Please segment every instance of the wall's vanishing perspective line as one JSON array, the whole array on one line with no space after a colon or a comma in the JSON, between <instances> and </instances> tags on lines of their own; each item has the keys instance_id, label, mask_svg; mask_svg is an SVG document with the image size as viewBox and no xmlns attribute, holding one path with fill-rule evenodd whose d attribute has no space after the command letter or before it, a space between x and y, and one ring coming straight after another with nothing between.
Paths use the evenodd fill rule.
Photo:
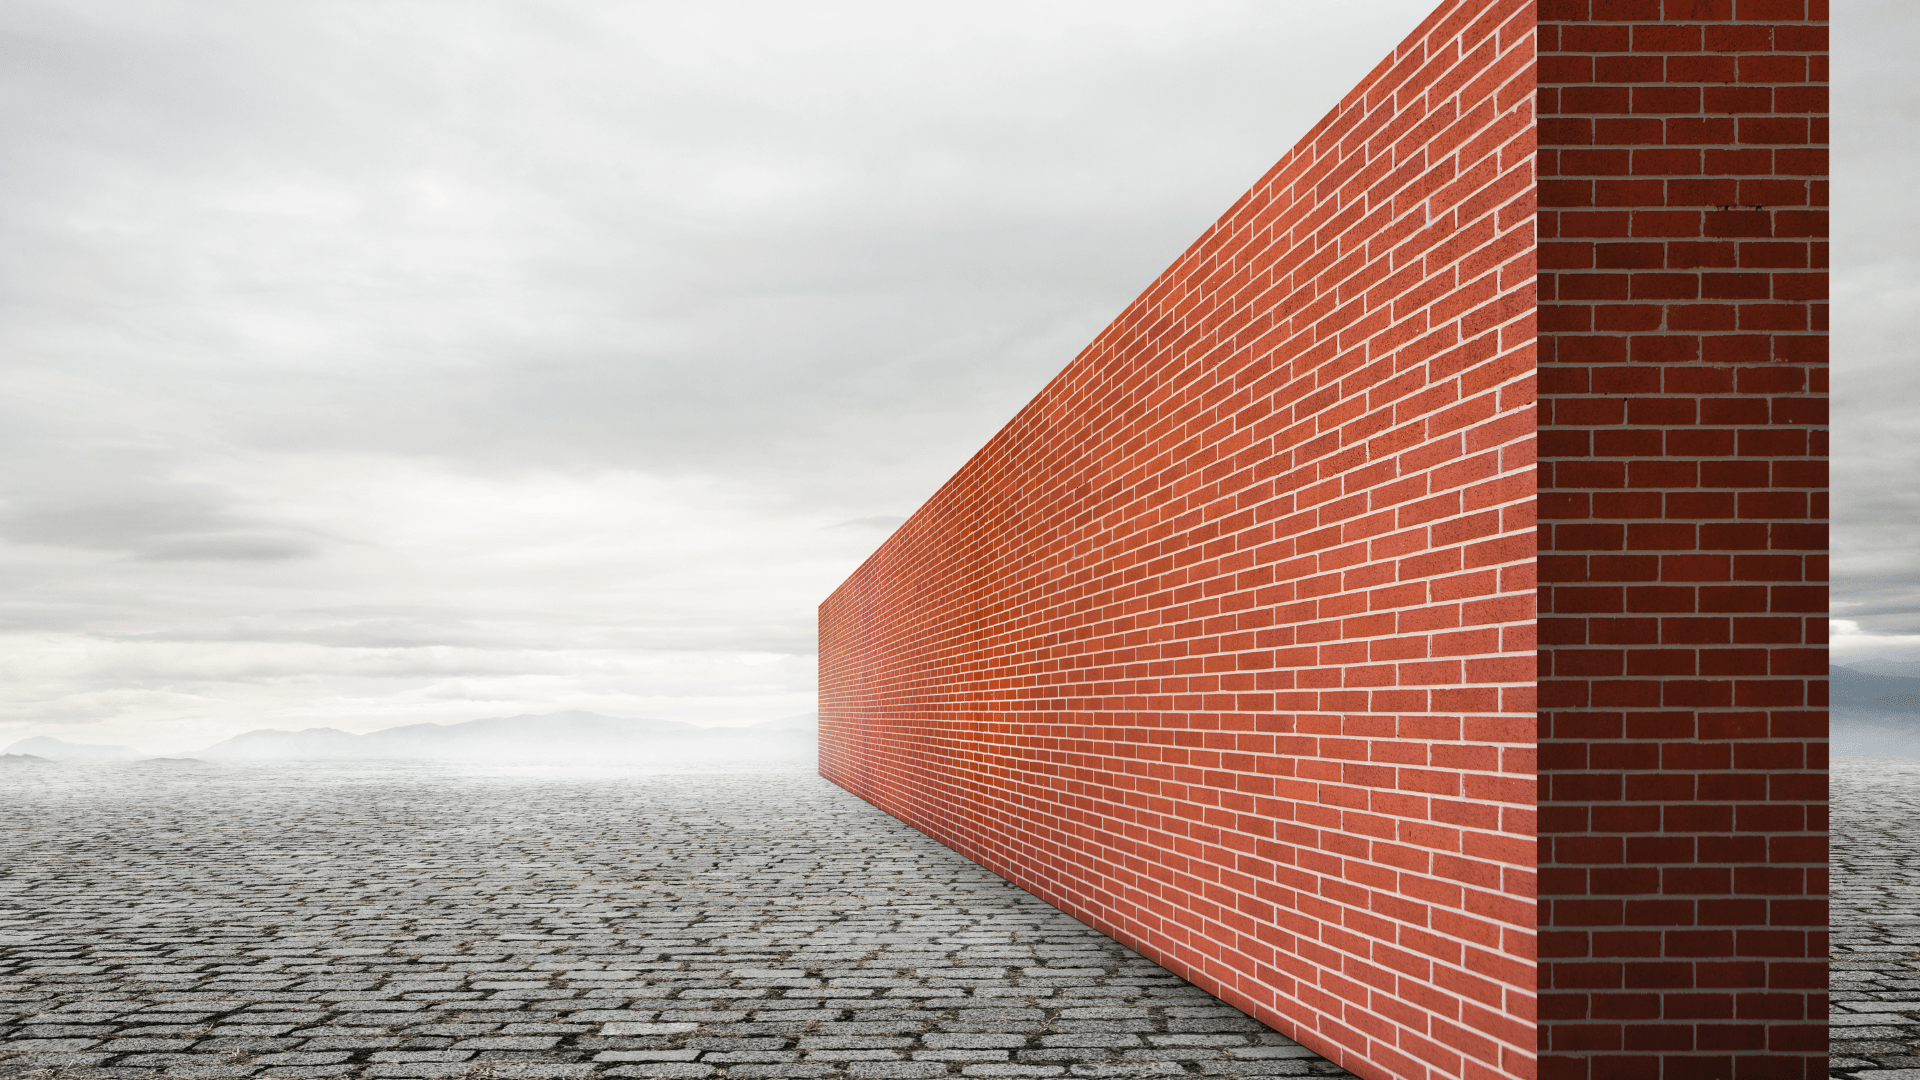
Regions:
<instances>
[{"instance_id":1,"label":"wall's vanishing perspective line","mask_svg":"<svg viewBox=\"0 0 1920 1080\"><path fill-rule=\"evenodd\" d=\"M1824 7L1815 0L1448 0L821 606L821 773L1367 1078L1810 1079L1824 1072L1824 865L1820 621L1823 308ZM1540 479L1534 472L1536 373L1546 376ZM1536 781L1545 815L1536 853Z\"/></svg>"}]
</instances>

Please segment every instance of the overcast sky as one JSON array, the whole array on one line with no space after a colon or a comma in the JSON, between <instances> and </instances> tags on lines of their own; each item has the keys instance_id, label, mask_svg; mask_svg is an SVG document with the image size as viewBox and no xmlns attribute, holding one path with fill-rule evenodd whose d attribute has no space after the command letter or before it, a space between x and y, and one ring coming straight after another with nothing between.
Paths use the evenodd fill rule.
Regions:
<instances>
[{"instance_id":1,"label":"overcast sky","mask_svg":"<svg viewBox=\"0 0 1920 1080\"><path fill-rule=\"evenodd\" d=\"M1834 653L1840 663L1874 657L1920 661L1920 204L1911 193L1920 169L1920 85L1914 78L1915 57L1920 57L1920 5L1908 0L1839 0L1833 7L1833 268L1832 272Z\"/></svg>"},{"instance_id":2,"label":"overcast sky","mask_svg":"<svg viewBox=\"0 0 1920 1080\"><path fill-rule=\"evenodd\" d=\"M736 725L813 709L815 605L1427 12L1428 0L1091 0L609 3L604 0L278 0L270 4L13 0L0 9L0 449L1 743L37 733L175 752L255 727L378 727L564 709ZM1854 0L1838 12L1841 201L1837 224L1840 601L1856 646L1885 654L1920 645L1920 575L1912 546L1920 470L1912 148L1917 99L1904 67L1920 50L1919 4Z\"/></svg>"},{"instance_id":3,"label":"overcast sky","mask_svg":"<svg viewBox=\"0 0 1920 1080\"><path fill-rule=\"evenodd\" d=\"M1420 20L1427 0L1331 5L1315 0L728 2L281 0L266 4L14 0L0 9L0 263L6 601L1 742L39 733L171 752L254 727L380 727L566 708L732 725L812 710L815 605Z\"/></svg>"}]
</instances>

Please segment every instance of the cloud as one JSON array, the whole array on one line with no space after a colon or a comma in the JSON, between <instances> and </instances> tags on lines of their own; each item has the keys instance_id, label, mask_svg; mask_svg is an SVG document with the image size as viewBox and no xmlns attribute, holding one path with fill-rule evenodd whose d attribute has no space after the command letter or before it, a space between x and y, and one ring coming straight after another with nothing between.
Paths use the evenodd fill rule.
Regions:
<instances>
[{"instance_id":1,"label":"cloud","mask_svg":"<svg viewBox=\"0 0 1920 1080\"><path fill-rule=\"evenodd\" d=\"M733 724L807 711L816 605L1427 13L1432 0L1056 0L552 2L305 0L214 7L177 0L20 0L0 10L0 288L10 299L0 314L0 655L14 656L0 736L185 745L272 723L348 727L565 709Z\"/></svg>"},{"instance_id":2,"label":"cloud","mask_svg":"<svg viewBox=\"0 0 1920 1080\"><path fill-rule=\"evenodd\" d=\"M1881 632L1865 629L1858 620L1836 618L1832 620L1831 650L1834 664L1849 664L1874 658L1898 661L1920 661L1920 633L1904 632Z\"/></svg>"},{"instance_id":3,"label":"cloud","mask_svg":"<svg viewBox=\"0 0 1920 1080\"><path fill-rule=\"evenodd\" d=\"M1920 45L1920 9L1897 0L1850 0L1837 6L1833 26L1834 164L1833 257L1833 611L1884 648L1894 644L1874 635L1920 634L1920 483L1920 413L1913 406L1920 394L1920 261L1912 252L1920 232L1920 209L1905 191L1915 167L1914 130L1920 123L1920 89L1911 78L1907 59Z\"/></svg>"},{"instance_id":4,"label":"cloud","mask_svg":"<svg viewBox=\"0 0 1920 1080\"><path fill-rule=\"evenodd\" d=\"M19 544L116 551L147 561L271 561L309 557L317 552L312 538L281 534L254 525L220 507L217 500L190 495L172 498L90 492L66 498L21 498L0 511L0 537Z\"/></svg>"},{"instance_id":5,"label":"cloud","mask_svg":"<svg viewBox=\"0 0 1920 1080\"><path fill-rule=\"evenodd\" d=\"M908 520L902 515L874 515L837 522L824 528L833 529L872 529L891 530Z\"/></svg>"}]
</instances>

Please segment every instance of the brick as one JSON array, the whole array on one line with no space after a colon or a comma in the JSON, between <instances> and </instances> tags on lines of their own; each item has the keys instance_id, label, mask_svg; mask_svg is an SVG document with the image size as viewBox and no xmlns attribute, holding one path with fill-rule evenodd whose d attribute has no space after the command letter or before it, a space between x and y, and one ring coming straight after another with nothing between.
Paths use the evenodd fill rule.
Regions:
<instances>
[{"instance_id":1,"label":"brick","mask_svg":"<svg viewBox=\"0 0 1920 1080\"><path fill-rule=\"evenodd\" d=\"M1727 0L1544 0L1537 41L1524 31L1453 39L1475 25L1527 25L1528 4L1447 3L1240 201L821 607L823 774L1289 1033L1385 1074L1533 1076L1536 1026L1548 1075L1691 1075L1745 1052L1813 1056L1803 1029L1813 987L1762 986L1751 1017L1727 1012L1767 969L1714 959L1750 889L1788 906L1816 886L1788 860L1816 852L1816 834L1761 832L1695 800L1755 800L1812 811L1818 754L1807 726L1820 663L1799 625L1826 601L1800 551L1824 545L1815 428L1826 421L1809 383L1765 383L1824 361L1824 98L1824 37L1777 25L1788 5ZM1419 925L1490 926L1502 942L1548 933L1559 951L1513 963L1475 953L1473 991L1384 912L1416 911ZM1540 122L1493 104L1491 80L1536 71ZM1435 826L1434 803L1463 797L1508 826ZM1539 740L1485 725L1488 713L1540 702ZM1278 332L1214 341L1219 311ZM1532 1015L1536 986L1593 992L1556 998L1543 1022ZM1478 896L1515 899L1492 924ZM1548 828L1533 851L1535 785ZM1531 142L1542 180L1517 166ZM1537 657L1535 612L1550 617Z\"/></svg>"},{"instance_id":2,"label":"brick","mask_svg":"<svg viewBox=\"0 0 1920 1080\"><path fill-rule=\"evenodd\" d=\"M1112 784L1144 761L1182 768L1189 758L1154 739L1155 730L1204 732L1246 720L1211 713L1220 671L1295 692L1240 708L1498 708L1501 688L1532 685L1531 635L1453 628L1528 624L1532 614L1531 485L1520 483L1532 454L1462 460L1454 430L1470 424L1475 452L1531 441L1531 395L1484 394L1527 372L1531 333L1478 336L1507 319L1522 279L1432 278L1434 266L1489 267L1531 251L1532 231L1501 235L1515 220L1483 217L1511 195L1483 200L1475 189L1497 174L1468 160L1419 182L1431 215L1457 205L1463 227L1428 251L1424 279L1349 262L1318 262L1280 237L1235 255L1281 276L1359 274L1365 285L1300 315L1338 328L1343 349L1375 333L1367 305L1395 305L1383 328L1417 310L1467 346L1447 351L1406 335L1378 338L1379 357L1426 357L1434 374L1410 383L1334 380L1338 356L1271 340L1213 376L1192 368L1178 380L1102 377L1099 371L1143 372L1190 345L1140 331L1178 313L1199 282L1248 280L1210 262L1219 246L1204 239L1047 390L1026 415L1090 419L1107 410L1164 417L1169 430L1197 423L1210 384L1246 383L1237 370L1286 373L1262 384L1327 387L1273 399L1235 399L1248 419L1219 429L1255 431L1251 471L1198 501L1190 449L1174 450L1121 519L1076 532L1079 504L1048 499L973 519L999 498L1023 499L1006 480L1038 470L1073 476L1089 498L1121 481L1136 453L1123 438L1011 425L823 610L824 774L1050 899L1073 896L1076 913L1211 986L1217 966L1199 963L1181 926L1214 936L1251 972L1273 961L1240 932L1296 918L1251 884L1280 874L1229 853L1260 848L1258 835L1222 836L1206 807L1238 796L1231 775L1180 777L1180 795L1154 811L1160 843L1099 841L1131 834L1133 796ZM1327 789L1336 806L1353 792L1459 793L1464 776L1501 768L1499 747L1482 742L1437 754L1442 770L1341 766L1353 789ZM1089 876L1092 867L1166 858L1176 836L1216 844L1225 905L1142 888L1149 878ZM1246 222L1285 216L1319 233L1390 226L1315 203L1333 188L1257 189L1216 232L1233 235ZM1280 609L1317 629L1282 656L1254 637L1221 636L1205 621L1224 609L1252 612L1280 574L1304 578ZM1099 743L1103 818L1088 818L1075 795L1042 780L1040 731ZM1236 978L1239 1001L1268 1023L1293 1024L1293 998L1359 992L1332 970L1314 988L1275 967L1267 978ZM1374 442L1396 465L1381 475L1420 478L1368 488L1326 432L1390 405L1395 427ZM1139 597L1171 636L1120 644L1142 624L1068 602L1063 580L1019 570L1079 557L1090 575L1069 585L1075 596ZM1467 881L1529 856L1527 848L1411 827L1394 831L1473 854L1447 871ZM1278 518L1240 517L1265 462L1288 461L1298 499ZM1506 141L1465 130L1474 122L1526 133L1531 118L1464 112L1443 146L1490 156ZM1469 1041L1490 1068L1532 1051L1516 1017L1485 1013L1501 1039ZM918 719L929 703L908 671L935 655L953 655L938 728ZM1322 841L1329 853L1371 850L1381 869L1424 862L1418 850L1391 844L1352 849L1337 831ZM1521 70L1532 43L1523 37L1474 56L1489 69ZM1367 570L1367 549L1342 543L1394 531L1384 578ZM1075 674L1103 649L1123 650L1129 667L1091 678ZM1512 984L1490 1000L1505 1010L1532 995L1519 970L1491 969ZM1209 546L1221 549L1272 554L1239 558L1231 581L1214 570ZM958 782L981 794L978 807L935 800L929 792ZM1479 786L1495 804L1532 798L1490 776ZM1278 171L1309 168L1322 144L1311 135ZM1418 1008L1461 992L1431 971ZM964 758L916 749L928 738L981 748ZM1323 739L1320 761L1338 762L1363 743ZM898 615L905 597L937 618L914 629ZM969 609L970 581L992 582L992 607ZM1372 955L1399 954L1390 925L1386 942L1345 946ZM1130 1019L1062 1019L1096 1034ZM1386 68L1379 77L1437 77L1441 69ZM1179 578L1142 577L1132 568L1158 560ZM1183 505L1195 513L1171 534L1158 527ZM1021 553L1011 559L987 555L987 541ZM1125 719L1116 727L1104 714L1124 700ZM1340 501L1359 482L1368 503ZM1057 655L1047 640L1086 642ZM1360 182L1404 183L1384 170ZM1159 862L1182 875L1191 862Z\"/></svg>"},{"instance_id":3,"label":"brick","mask_svg":"<svg viewBox=\"0 0 1920 1080\"><path fill-rule=\"evenodd\" d=\"M1571 444L1553 434L1599 386L1568 376L1542 402L1543 472L1563 488L1587 488L1580 538L1628 525L1629 549L1673 551L1635 583L1630 560L1603 564L1625 591L1628 612L1681 612L1652 636L1594 605L1560 604L1542 668L1542 699L1577 709L1600 703L1665 705L1657 730L1725 730L1729 743L1673 745L1662 757L1665 769L1737 770L1701 785L1641 772L1624 790L1630 800L1732 796L1773 771L1806 769L1805 744L1768 742L1768 711L1802 707L1799 682L1765 677L1801 642L1796 620L1760 617L1780 603L1814 610L1818 602L1712 581L1798 581L1799 563L1768 552L1770 530L1804 517L1820 477L1779 484L1771 465L1807 459L1806 426L1825 422L1818 410L1787 410L1779 439L1730 429L1771 412L1757 397L1727 397L1735 388L1709 385L1712 371L1677 367L1663 397L1629 409L1627 422L1665 428L1661 444L1633 431L1592 433L1588 453L1629 459L1626 482L1670 489L1658 504L1631 504L1595 489L1598 472L1567 468L1552 456ZM1787 113L1824 110L1818 95L1784 101L1776 86L1805 80L1824 38L1782 47L1774 27L1716 23L1735 12L1674 3L1637 14L1631 48L1615 45L1606 64L1630 83L1642 57L1696 46L1740 55L1666 57L1664 85L1625 86L1636 110L1746 114L1669 120L1660 150L1643 128L1598 119L1579 130L1591 161L1631 150L1634 167L1591 195L1542 187L1542 209L1606 203L1633 218L1633 238L1673 237L1658 256L1623 248L1615 263L1636 271L1633 298L1666 302L1660 321L1602 310L1603 298L1555 288L1561 306L1596 305L1592 315L1561 311L1543 332L1542 353L1585 364L1592 349L1560 336L1604 330L1623 336L1622 353L1645 363L1738 365L1741 379L1759 379L1779 353L1767 334L1802 334L1823 326L1811 302L1825 295L1824 274L1793 278L1812 253L1774 206L1804 206L1802 190L1768 147L1811 139L1814 127ZM1567 966L1581 951L1541 961L1541 985L1611 986L1638 979L1670 1003L1650 1010L1650 996L1610 996L1545 1018L1541 1041L1555 1050L1546 1069L1618 1073L1619 1051L1634 1049L1657 1075L1700 1075L1728 1045L1816 1057L1814 1042L1794 1049L1791 1021L1810 1014L1805 1000L1774 999L1752 1026L1726 1027L1730 996L1673 1009L1682 989L1707 979L1729 987L1766 976L1762 970L1725 964L1704 975L1681 963ZM1759 837L1727 832L1761 827L1759 817L1740 822L1675 813L1660 843L1631 836L1647 823L1574 812L1608 789L1592 770L1641 768L1635 753L1580 741L1577 712L1542 721L1542 816L1577 828L1583 845L1615 838L1629 863L1698 858L1730 865L1668 872L1663 888L1695 899L1682 906L1630 903L1625 915L1637 925L1755 918L1755 913L1711 899L1716 890L1782 886L1759 876L1773 849ZM1631 865L1575 879L1549 869L1584 850L1563 840L1542 846L1543 934L1600 902L1594 890L1642 888ZM1556 97L1565 123L1569 99L1547 85L1582 68L1580 50L1598 48L1588 38L1555 34L1542 62L1542 98ZM1569 250L1620 235L1616 227L1581 211L1558 214L1555 242ZM1661 689L1556 659L1585 644L1611 644L1606 670L1668 679ZM1730 938L1704 926L1663 946L1666 959L1704 958ZM1742 3L1742 19L1805 18L1804 4ZM1696 163L1669 148L1704 144L1701 180L1678 178ZM1664 1016L1660 1024L1610 1027L1590 1022L1607 1014L1624 1019ZM1779 1061L1780 1075L1812 1076L1812 1061ZM1748 453L1768 468L1711 462ZM1673 177L1663 192L1640 178L1655 171ZM1818 836L1808 834L1795 854L1818 855ZM1706 84L1702 98L1677 94L1684 83ZM1655 532L1659 519L1697 532ZM1737 140L1752 147L1726 151L1713 146ZM1617 942L1646 942L1623 929Z\"/></svg>"}]
</instances>

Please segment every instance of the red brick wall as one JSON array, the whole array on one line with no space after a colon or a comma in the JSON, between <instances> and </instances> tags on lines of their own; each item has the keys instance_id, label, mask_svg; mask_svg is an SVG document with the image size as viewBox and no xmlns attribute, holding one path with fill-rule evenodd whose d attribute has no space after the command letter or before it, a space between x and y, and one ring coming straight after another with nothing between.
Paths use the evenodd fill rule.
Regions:
<instances>
[{"instance_id":1,"label":"red brick wall","mask_svg":"<svg viewBox=\"0 0 1920 1080\"><path fill-rule=\"evenodd\" d=\"M1530 1076L1534 1051L1534 12L1527 0L1452 0L1433 14L821 607L823 774L1367 1077Z\"/></svg>"},{"instance_id":2,"label":"red brick wall","mask_svg":"<svg viewBox=\"0 0 1920 1080\"><path fill-rule=\"evenodd\" d=\"M1541 598L1541 1075L1599 1080L1821 1077L1825 1076L1825 470L1825 2L1803 0L1541 0L1540 42Z\"/></svg>"}]
</instances>

